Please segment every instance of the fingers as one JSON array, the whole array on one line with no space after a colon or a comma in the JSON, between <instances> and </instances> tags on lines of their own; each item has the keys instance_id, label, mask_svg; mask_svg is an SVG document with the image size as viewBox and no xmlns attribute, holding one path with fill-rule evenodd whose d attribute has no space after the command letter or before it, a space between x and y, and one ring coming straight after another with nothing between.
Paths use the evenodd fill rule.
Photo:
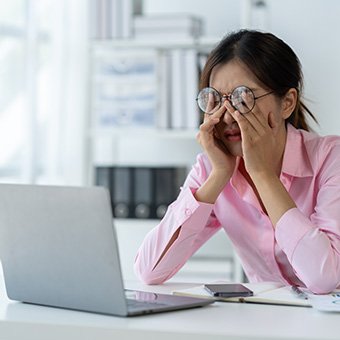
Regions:
<instances>
[{"instance_id":1,"label":"fingers","mask_svg":"<svg viewBox=\"0 0 340 340\"><path fill-rule=\"evenodd\" d=\"M205 118L209 118L210 116L210 118L219 117L219 118L223 116L226 111L226 107L224 105L220 105L222 106L214 112L212 113L206 113L204 114Z\"/></svg>"},{"instance_id":2,"label":"fingers","mask_svg":"<svg viewBox=\"0 0 340 340\"><path fill-rule=\"evenodd\" d=\"M235 108L228 103L226 103L227 110L233 118L238 124L241 130L241 131L251 133L263 134L267 132L267 130L270 126L267 118L263 115L261 111L256 112L256 106L252 108L252 110L244 114L240 114L240 110L235 110ZM243 109L247 109L247 110L253 106L252 99L247 97L247 93L243 98L242 104L240 104L237 106L243 105Z\"/></svg>"},{"instance_id":3,"label":"fingers","mask_svg":"<svg viewBox=\"0 0 340 340\"><path fill-rule=\"evenodd\" d=\"M207 131L211 132L216 124L219 123L222 117L226 111L226 109L223 105L222 107L212 114L204 114L204 120L200 127L200 130L203 131Z\"/></svg>"},{"instance_id":4,"label":"fingers","mask_svg":"<svg viewBox=\"0 0 340 340\"><path fill-rule=\"evenodd\" d=\"M266 122L266 117L264 116L260 110L258 110L253 97L250 93L245 93L242 97L249 111L245 116L255 129L258 130L264 128L269 125L267 121Z\"/></svg>"}]
</instances>

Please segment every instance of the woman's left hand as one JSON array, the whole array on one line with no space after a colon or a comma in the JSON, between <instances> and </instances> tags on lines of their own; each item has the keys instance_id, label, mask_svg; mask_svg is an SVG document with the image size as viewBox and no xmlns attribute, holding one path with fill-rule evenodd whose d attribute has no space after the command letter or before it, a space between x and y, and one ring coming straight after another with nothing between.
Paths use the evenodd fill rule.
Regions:
<instances>
[{"instance_id":1,"label":"woman's left hand","mask_svg":"<svg viewBox=\"0 0 340 340\"><path fill-rule=\"evenodd\" d=\"M281 161L285 146L286 136L285 123L283 117L281 119L272 112L265 114L255 105L252 111L243 115L231 106L226 107L238 124L241 131L243 159L246 171L250 176L255 186L262 204L274 227L285 212L292 208L296 207L295 203L280 180L279 176L281 169Z\"/></svg>"}]
</instances>

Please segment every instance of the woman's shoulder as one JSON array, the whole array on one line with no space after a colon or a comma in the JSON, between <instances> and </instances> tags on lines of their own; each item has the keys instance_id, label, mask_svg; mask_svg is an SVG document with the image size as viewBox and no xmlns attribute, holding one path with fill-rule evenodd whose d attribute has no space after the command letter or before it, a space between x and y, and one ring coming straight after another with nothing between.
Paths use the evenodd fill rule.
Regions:
<instances>
[{"instance_id":1,"label":"woman's shoulder","mask_svg":"<svg viewBox=\"0 0 340 340\"><path fill-rule=\"evenodd\" d=\"M320 135L315 132L310 132L296 128L290 125L289 124L288 130L285 155L284 158L284 169L294 174L298 174L302 176L319 176L326 178L333 176L339 172L340 166L340 136L332 135L324 136Z\"/></svg>"},{"instance_id":2,"label":"woman's shoulder","mask_svg":"<svg viewBox=\"0 0 340 340\"><path fill-rule=\"evenodd\" d=\"M316 132L307 131L299 129L294 128L293 126L289 126L289 132L290 138L295 139L300 139L303 145L305 145L306 149L311 151L315 153L318 149L325 150L333 148L340 148L340 136L336 135L321 135Z\"/></svg>"},{"instance_id":3,"label":"woman's shoulder","mask_svg":"<svg viewBox=\"0 0 340 340\"><path fill-rule=\"evenodd\" d=\"M301 140L304 147L305 152L308 156L309 161L312 166L317 173L322 169L331 168L339 170L340 164L340 136L336 135L320 135L314 132L309 132L302 130L297 130L301 136Z\"/></svg>"},{"instance_id":4,"label":"woman's shoulder","mask_svg":"<svg viewBox=\"0 0 340 340\"><path fill-rule=\"evenodd\" d=\"M300 129L304 143L309 150L313 152L319 151L324 152L328 150L329 151L333 149L335 149L339 150L340 146L340 136L336 135L320 135L314 132L308 132Z\"/></svg>"}]
</instances>

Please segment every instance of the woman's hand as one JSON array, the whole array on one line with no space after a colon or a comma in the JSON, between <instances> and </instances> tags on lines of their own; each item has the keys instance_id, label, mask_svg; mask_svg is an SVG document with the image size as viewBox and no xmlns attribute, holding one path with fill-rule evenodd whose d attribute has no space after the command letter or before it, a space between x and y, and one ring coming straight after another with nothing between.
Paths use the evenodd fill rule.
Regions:
<instances>
[{"instance_id":1,"label":"woman's hand","mask_svg":"<svg viewBox=\"0 0 340 340\"><path fill-rule=\"evenodd\" d=\"M202 147L207 155L212 165L213 171L221 173L229 179L233 173L236 163L236 157L232 156L224 144L220 139L215 128L218 123L222 120L224 115L226 111L226 107L224 105L211 115L207 114L204 115L204 122L201 124L200 129L197 135L197 139L199 143Z\"/></svg>"},{"instance_id":2,"label":"woman's hand","mask_svg":"<svg viewBox=\"0 0 340 340\"><path fill-rule=\"evenodd\" d=\"M281 169L281 165L285 144L285 131L284 120L280 121L274 118L274 114L270 113L266 116L256 107L249 113L242 115L231 107L228 106L228 110L240 127L242 139L242 148L245 167L255 186L265 209L274 227L285 212L297 206L280 180L279 176Z\"/></svg>"},{"instance_id":3,"label":"woman's hand","mask_svg":"<svg viewBox=\"0 0 340 340\"><path fill-rule=\"evenodd\" d=\"M216 126L223 118L226 111L225 105L223 106L212 115L205 114L204 120L197 135L197 139L207 155L212 165L212 170L204 184L196 191L195 196L198 201L214 204L216 200L227 183L230 179L236 166L236 157L230 154L230 153L219 137L216 130Z\"/></svg>"},{"instance_id":4,"label":"woman's hand","mask_svg":"<svg viewBox=\"0 0 340 340\"><path fill-rule=\"evenodd\" d=\"M228 110L238 124L241 132L243 157L246 170L251 177L260 174L274 174L278 175L281 167L281 160L284 148L284 145L280 145L278 144L279 122L275 121L273 112L270 112L266 117L256 105L253 110L243 115L236 110L228 103L226 103ZM283 120L281 124L285 124Z\"/></svg>"}]
</instances>

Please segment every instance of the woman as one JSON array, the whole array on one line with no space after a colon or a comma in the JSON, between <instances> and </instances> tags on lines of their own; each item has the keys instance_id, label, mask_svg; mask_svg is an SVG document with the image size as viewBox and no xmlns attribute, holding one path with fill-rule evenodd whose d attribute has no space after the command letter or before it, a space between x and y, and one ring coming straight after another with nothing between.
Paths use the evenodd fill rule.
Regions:
<instances>
[{"instance_id":1,"label":"woman","mask_svg":"<svg viewBox=\"0 0 340 340\"><path fill-rule=\"evenodd\" d=\"M307 119L313 116L301 100L302 86L302 74L299 60L290 47L272 34L246 30L227 35L211 53L202 74L201 89L197 99L199 106L206 112L197 137L204 151L197 159L176 201L172 203L160 224L147 235L135 259L135 270L140 279L149 284L159 284L171 278L197 249L221 228L225 230L241 260L245 272L250 282L273 281L306 287L315 293L328 293L340 285L340 138L335 136L321 137L309 131Z\"/></svg>"}]
</instances>

